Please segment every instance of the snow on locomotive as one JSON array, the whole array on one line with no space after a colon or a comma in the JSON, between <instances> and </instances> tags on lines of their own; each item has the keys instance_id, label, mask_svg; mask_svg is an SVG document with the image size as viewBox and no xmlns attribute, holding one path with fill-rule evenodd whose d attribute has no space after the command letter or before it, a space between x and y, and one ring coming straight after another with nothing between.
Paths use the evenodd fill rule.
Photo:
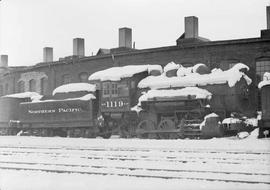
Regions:
<instances>
[{"instance_id":1,"label":"snow on locomotive","mask_svg":"<svg viewBox=\"0 0 270 190\"><path fill-rule=\"evenodd\" d=\"M224 135L224 132L219 121L219 115L222 119L232 112L245 113L251 112L252 108L249 104L248 99L248 85L252 82L245 73L249 68L243 64L238 64L226 72L216 69L211 72L204 64L198 64L193 67L185 68L172 62L164 66L164 73L161 65L134 65L119 67L115 67L94 73L88 78L91 82L97 85L100 92L100 113L105 119L106 125L113 128L118 128L122 136L136 136L144 138L174 138L193 137L205 138ZM139 117L137 117L133 111L137 111ZM210 114L212 112L217 114Z\"/></svg>"},{"instance_id":2,"label":"snow on locomotive","mask_svg":"<svg viewBox=\"0 0 270 190\"><path fill-rule=\"evenodd\" d=\"M139 82L138 87L145 93L140 97L138 106L142 109L140 118L144 119L139 123L138 128L141 135L147 138L183 138L187 137L194 138L206 138L223 136L226 129L222 128L219 121L219 117L223 119L233 112L249 114L255 109L249 104L248 97L248 85L252 82L245 73L249 69L246 65L239 63L227 71L223 71L219 69L214 69L210 72L208 68L203 64L198 64L192 67L186 68L172 62L164 66L164 73L159 76L150 76ZM213 112L214 114L209 114Z\"/></svg>"}]
</instances>

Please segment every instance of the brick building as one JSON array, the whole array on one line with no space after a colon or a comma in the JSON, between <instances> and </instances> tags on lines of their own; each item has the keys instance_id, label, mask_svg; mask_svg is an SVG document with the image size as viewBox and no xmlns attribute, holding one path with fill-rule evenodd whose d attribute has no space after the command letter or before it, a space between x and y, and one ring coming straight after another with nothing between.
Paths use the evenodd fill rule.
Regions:
<instances>
[{"instance_id":1,"label":"brick building","mask_svg":"<svg viewBox=\"0 0 270 190\"><path fill-rule=\"evenodd\" d=\"M43 62L33 66L23 67L8 67L8 59L7 55L1 55L0 76L0 95L28 91L35 91L48 96L58 86L66 83L75 82L87 82L88 76L96 71L110 67L115 66L142 64L156 64L165 65L169 62L173 61L184 66L190 66L199 63L203 63L209 66L211 69L217 67L226 70L233 66L235 63L242 62L250 67L249 76L253 79L253 84L250 88L253 93L250 96L250 100L257 104L257 90L256 86L265 71L270 71L270 7L266 7L267 19L267 29L261 31L260 37L234 40L218 41L211 41L199 36L198 27L198 18L193 16L185 18L185 32L176 40L176 44L171 46L137 50L132 45L132 30L129 28L119 28L119 47L110 49L100 49L96 55L92 56L84 56L84 39L78 38L73 39L73 55L53 61L53 48L47 46L43 50Z\"/></svg>"}]
</instances>

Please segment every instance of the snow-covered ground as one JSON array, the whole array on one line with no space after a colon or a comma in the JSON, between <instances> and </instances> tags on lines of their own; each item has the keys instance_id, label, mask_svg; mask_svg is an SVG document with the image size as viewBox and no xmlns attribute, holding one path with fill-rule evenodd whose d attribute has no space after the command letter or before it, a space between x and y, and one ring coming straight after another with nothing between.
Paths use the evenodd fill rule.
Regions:
<instances>
[{"instance_id":1,"label":"snow-covered ground","mask_svg":"<svg viewBox=\"0 0 270 190\"><path fill-rule=\"evenodd\" d=\"M102 139L62 138L18 137L0 136L0 190L43 189L63 189L67 190L72 189L104 189L108 190L137 189L144 190L153 189L157 190L162 189L258 189L270 189L270 141L267 139L257 139L251 136L244 139L230 138L203 140L152 140L130 139Z\"/></svg>"}]
</instances>

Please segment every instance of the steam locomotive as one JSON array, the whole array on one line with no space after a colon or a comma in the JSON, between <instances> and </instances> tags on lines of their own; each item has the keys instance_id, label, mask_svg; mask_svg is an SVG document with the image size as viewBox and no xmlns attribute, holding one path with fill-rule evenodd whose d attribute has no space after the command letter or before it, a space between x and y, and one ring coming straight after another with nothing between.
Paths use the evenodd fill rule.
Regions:
<instances>
[{"instance_id":1,"label":"steam locomotive","mask_svg":"<svg viewBox=\"0 0 270 190\"><path fill-rule=\"evenodd\" d=\"M159 65L129 65L121 67L114 67L93 73L89 78L89 83L73 83L61 86L55 89L52 96L39 96L35 93L29 92L4 96L0 98L0 134L5 135L11 135L20 134L25 135L82 137L93 138L99 136L107 138L114 134L129 138L131 137L165 139L186 138L205 138L225 136L226 130L219 122L233 112L249 114L256 109L249 104L249 94L248 87L251 81L246 74L248 67L243 64L238 64L226 72L218 69L210 71L208 67L203 64L198 64L192 67L187 68L171 62L163 68Z\"/></svg>"}]
</instances>

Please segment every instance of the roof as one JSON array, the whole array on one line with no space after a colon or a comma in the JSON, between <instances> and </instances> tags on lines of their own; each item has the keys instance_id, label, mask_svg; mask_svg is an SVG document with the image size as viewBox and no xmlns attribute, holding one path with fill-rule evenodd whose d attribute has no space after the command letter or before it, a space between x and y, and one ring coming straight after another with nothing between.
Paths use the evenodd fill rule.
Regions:
<instances>
[{"instance_id":1,"label":"roof","mask_svg":"<svg viewBox=\"0 0 270 190\"><path fill-rule=\"evenodd\" d=\"M54 95L58 93L62 93L77 92L81 91L94 92L96 90L96 86L88 83L68 83L70 84L66 84L58 87L54 90L52 94Z\"/></svg>"},{"instance_id":2,"label":"roof","mask_svg":"<svg viewBox=\"0 0 270 190\"><path fill-rule=\"evenodd\" d=\"M154 65L126 65L128 66L117 67L113 67L103 70L96 72L89 76L89 80L111 81L118 81L124 78L128 78L131 77L136 74L148 71L156 67L152 66ZM156 68L161 68L158 66L157 66Z\"/></svg>"}]
</instances>

